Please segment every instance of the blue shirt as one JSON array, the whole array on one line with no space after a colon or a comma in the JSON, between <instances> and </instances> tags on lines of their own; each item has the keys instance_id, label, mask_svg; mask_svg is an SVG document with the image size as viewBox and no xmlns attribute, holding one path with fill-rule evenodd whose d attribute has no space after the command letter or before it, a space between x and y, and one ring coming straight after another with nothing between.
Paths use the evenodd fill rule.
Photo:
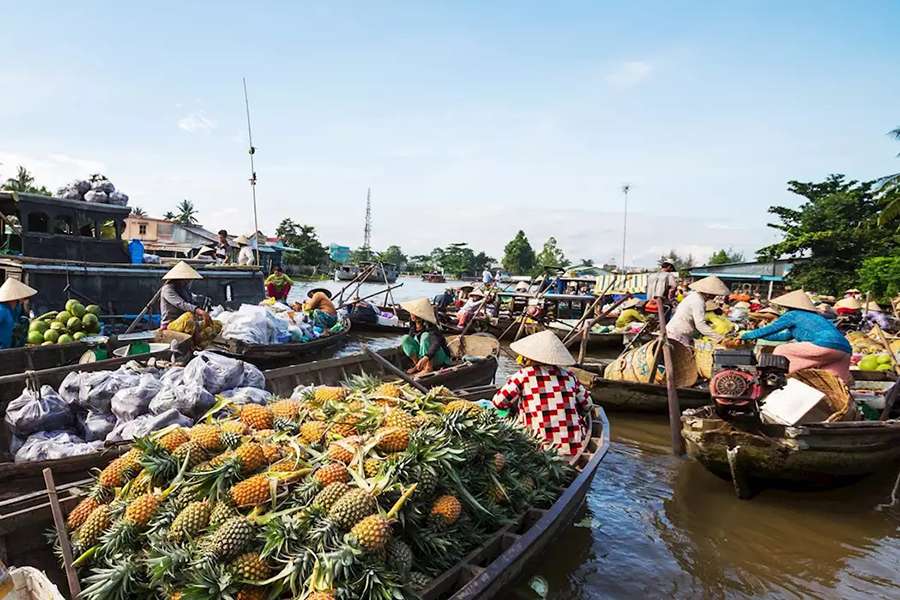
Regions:
<instances>
[{"instance_id":1,"label":"blue shirt","mask_svg":"<svg viewBox=\"0 0 900 600\"><path fill-rule=\"evenodd\" d=\"M849 353L853 352L851 346L843 334L827 319L817 313L798 310L790 310L769 325L744 333L742 339L750 340L757 339L763 339L771 341L790 341L807 342L823 347Z\"/></svg>"},{"instance_id":2,"label":"blue shirt","mask_svg":"<svg viewBox=\"0 0 900 600\"><path fill-rule=\"evenodd\" d=\"M12 345L12 334L15 326L21 313L21 307L12 308L6 303L0 302L0 349L9 349Z\"/></svg>"}]
</instances>

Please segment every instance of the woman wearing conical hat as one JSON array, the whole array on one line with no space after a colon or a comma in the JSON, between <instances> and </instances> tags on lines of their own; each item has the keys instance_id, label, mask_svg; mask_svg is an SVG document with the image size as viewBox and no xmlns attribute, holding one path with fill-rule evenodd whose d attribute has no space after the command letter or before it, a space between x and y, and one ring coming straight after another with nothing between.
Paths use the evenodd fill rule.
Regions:
<instances>
[{"instance_id":1,"label":"woman wearing conical hat","mask_svg":"<svg viewBox=\"0 0 900 600\"><path fill-rule=\"evenodd\" d=\"M29 298L35 295L38 291L15 279L9 278L0 287L0 349L7 349L19 344L20 340L14 340L14 330L24 318L25 305Z\"/></svg>"},{"instance_id":2,"label":"woman wearing conical hat","mask_svg":"<svg viewBox=\"0 0 900 600\"><path fill-rule=\"evenodd\" d=\"M189 291L193 280L203 280L202 276L186 262L181 261L162 277L164 282L160 295L161 326L166 326L186 312L192 312L202 317L206 314L198 305L200 300Z\"/></svg>"},{"instance_id":3,"label":"woman wearing conical hat","mask_svg":"<svg viewBox=\"0 0 900 600\"><path fill-rule=\"evenodd\" d=\"M724 337L718 333L706 321L706 302L718 296L725 296L729 295L729 289L718 277L709 276L692 283L688 286L691 291L678 305L673 315L667 324L666 331L668 338L679 342L686 346L691 346L695 337L704 336L713 340L719 340Z\"/></svg>"},{"instance_id":4,"label":"woman wearing conical hat","mask_svg":"<svg viewBox=\"0 0 900 600\"><path fill-rule=\"evenodd\" d=\"M404 354L412 361L413 365L407 372L411 374L425 374L452 364L451 353L444 336L440 331L434 309L430 302L425 298L400 303L401 307L409 312L411 317L409 333L401 338L401 348Z\"/></svg>"},{"instance_id":5,"label":"woman wearing conical hat","mask_svg":"<svg viewBox=\"0 0 900 600\"><path fill-rule=\"evenodd\" d=\"M807 368L818 368L831 371L845 381L849 381L849 369L852 350L848 341L832 322L818 312L817 308L803 290L796 290L773 299L771 303L789 310L769 325L742 334L741 338L745 340L762 339L772 341L790 342L776 347L773 353L788 358L790 364L789 371L793 372Z\"/></svg>"},{"instance_id":6,"label":"woman wearing conical hat","mask_svg":"<svg viewBox=\"0 0 900 600\"><path fill-rule=\"evenodd\" d=\"M864 320L870 327L877 324L883 331L893 331L897 324L896 320L889 315L874 301L870 301L865 306L866 311Z\"/></svg>"},{"instance_id":7,"label":"woman wearing conical hat","mask_svg":"<svg viewBox=\"0 0 900 600\"><path fill-rule=\"evenodd\" d=\"M518 422L544 441L545 446L555 448L560 455L570 456L576 454L589 434L589 415L591 400L589 392L566 367L575 364L575 360L553 331L544 330L513 343L509 347L522 358L523 367L511 375L493 399L494 406L501 409L516 409Z\"/></svg>"}]
</instances>

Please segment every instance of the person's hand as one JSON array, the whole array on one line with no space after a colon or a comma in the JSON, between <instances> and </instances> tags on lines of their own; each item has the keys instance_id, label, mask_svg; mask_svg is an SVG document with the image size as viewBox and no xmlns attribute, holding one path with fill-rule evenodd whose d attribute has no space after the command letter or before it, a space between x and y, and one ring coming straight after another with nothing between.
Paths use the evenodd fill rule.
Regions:
<instances>
[{"instance_id":1,"label":"person's hand","mask_svg":"<svg viewBox=\"0 0 900 600\"><path fill-rule=\"evenodd\" d=\"M421 357L417 362L415 368L417 372L422 370L426 368L428 363L428 357Z\"/></svg>"},{"instance_id":2,"label":"person's hand","mask_svg":"<svg viewBox=\"0 0 900 600\"><path fill-rule=\"evenodd\" d=\"M205 318L207 314L206 311L200 308L196 308L195 310L195 314L199 317L201 318Z\"/></svg>"}]
</instances>

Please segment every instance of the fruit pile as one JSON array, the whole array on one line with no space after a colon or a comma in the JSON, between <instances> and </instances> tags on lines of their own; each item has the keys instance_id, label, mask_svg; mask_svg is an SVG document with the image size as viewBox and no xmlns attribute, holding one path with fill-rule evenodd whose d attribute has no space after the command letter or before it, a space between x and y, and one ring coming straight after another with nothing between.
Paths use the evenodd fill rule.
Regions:
<instances>
[{"instance_id":1,"label":"fruit pile","mask_svg":"<svg viewBox=\"0 0 900 600\"><path fill-rule=\"evenodd\" d=\"M190 312L185 312L166 326L168 330L191 335L193 339L194 346L198 348L205 348L222 332L222 323L207 316L200 318L196 317L194 313Z\"/></svg>"},{"instance_id":2,"label":"fruit pile","mask_svg":"<svg viewBox=\"0 0 900 600\"><path fill-rule=\"evenodd\" d=\"M417 597L421 588L531 506L548 507L573 474L566 463L508 420L439 388L425 393L359 376L343 387L310 387L266 406L250 404L223 408L219 416L188 428L170 428L142 440L100 472L90 492L67 517L87 600L139 597L203 600L217 598L244 600L272 598L405 600Z\"/></svg>"},{"instance_id":3,"label":"fruit pile","mask_svg":"<svg viewBox=\"0 0 900 600\"><path fill-rule=\"evenodd\" d=\"M79 340L88 335L99 334L101 329L100 317L101 313L100 307L96 305L85 306L76 300L72 299L66 302L64 310L60 311L51 311L32 320L29 325L27 343L33 345L68 344Z\"/></svg>"}]
</instances>

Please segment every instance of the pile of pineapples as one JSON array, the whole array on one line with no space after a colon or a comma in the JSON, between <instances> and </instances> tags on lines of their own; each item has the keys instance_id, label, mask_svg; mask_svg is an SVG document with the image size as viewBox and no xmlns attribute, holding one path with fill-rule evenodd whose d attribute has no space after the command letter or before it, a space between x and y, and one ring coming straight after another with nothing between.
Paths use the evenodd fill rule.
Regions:
<instances>
[{"instance_id":1,"label":"pile of pineapples","mask_svg":"<svg viewBox=\"0 0 900 600\"><path fill-rule=\"evenodd\" d=\"M137 441L132 448L100 472L91 491L68 515L68 526L87 600L137 598L262 600L266 598L399 600L417 597L432 578L453 565L500 527L515 520L530 506L549 506L572 475L566 463L508 420L437 387L426 395L409 388L358 376L344 387L316 387L265 406L226 407L191 429L169 429Z\"/></svg>"}]
</instances>

